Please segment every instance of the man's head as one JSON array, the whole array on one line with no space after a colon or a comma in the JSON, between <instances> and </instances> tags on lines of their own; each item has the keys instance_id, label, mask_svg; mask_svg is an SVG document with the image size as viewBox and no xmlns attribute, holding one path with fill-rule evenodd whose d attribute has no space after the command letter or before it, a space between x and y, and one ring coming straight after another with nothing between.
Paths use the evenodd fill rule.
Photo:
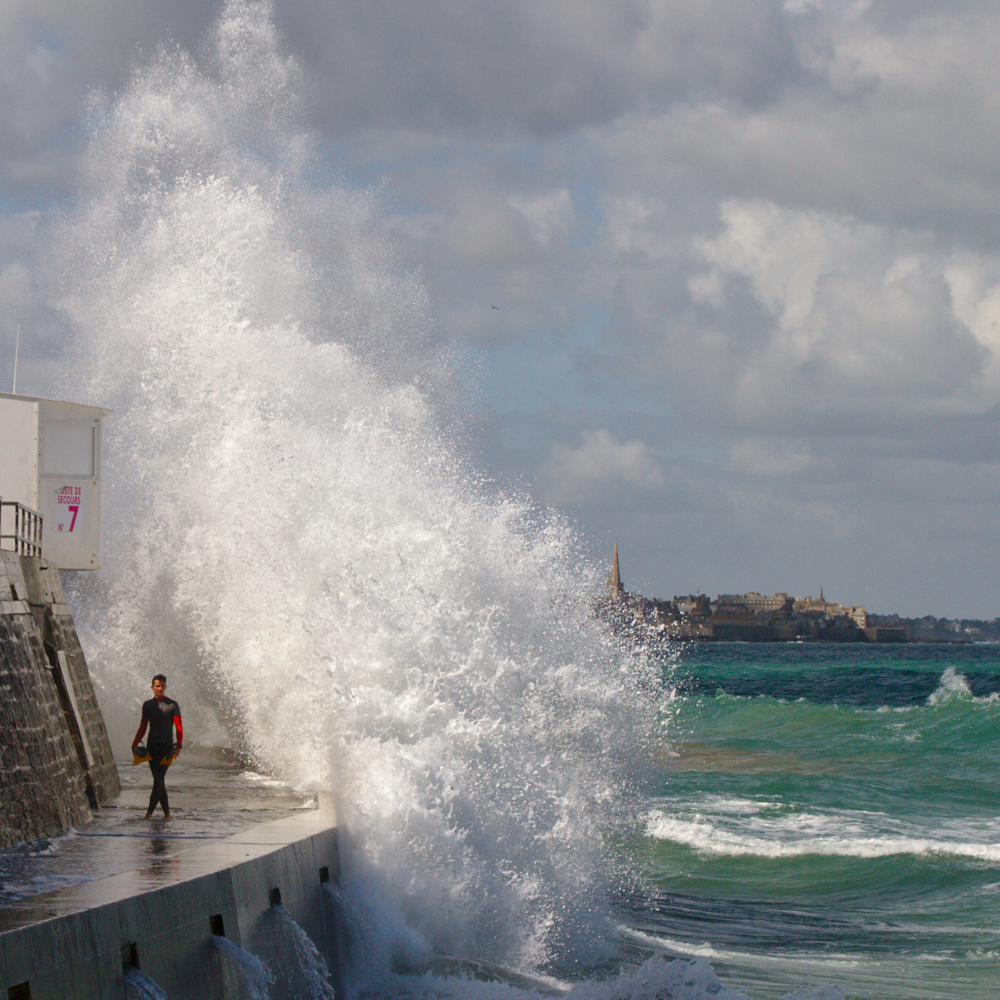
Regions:
<instances>
[{"instance_id":1,"label":"man's head","mask_svg":"<svg viewBox=\"0 0 1000 1000\"><path fill-rule=\"evenodd\" d=\"M166 677L162 674L158 674L153 677L151 686L154 694L154 697L158 699L162 698L165 692L166 684Z\"/></svg>"}]
</instances>

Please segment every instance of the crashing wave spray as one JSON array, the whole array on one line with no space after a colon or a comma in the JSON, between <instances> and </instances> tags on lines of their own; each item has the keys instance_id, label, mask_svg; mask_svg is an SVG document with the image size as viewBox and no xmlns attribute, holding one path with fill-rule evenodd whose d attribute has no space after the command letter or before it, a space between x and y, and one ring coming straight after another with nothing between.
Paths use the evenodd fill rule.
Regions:
<instances>
[{"instance_id":1,"label":"crashing wave spray","mask_svg":"<svg viewBox=\"0 0 1000 1000\"><path fill-rule=\"evenodd\" d=\"M636 806L635 767L656 718L654 701L637 665L617 659L590 611L599 579L561 519L484 483L454 443L463 439L446 359L430 335L422 286L395 266L372 196L319 182L325 166L297 121L298 69L281 51L267 2L231 2L225 8L204 62L163 49L118 98L94 102L88 186L55 237L62 311L73 331L77 384L63 388L113 407L108 569L90 605L109 607L88 651L98 674L143 691L152 664L166 670L190 720L197 690L210 691L226 728L259 762L302 787L337 789L358 851L345 862L348 889L382 933L385 956L431 949L529 969L566 967L599 959L606 930L607 845Z\"/></svg>"}]
</instances>

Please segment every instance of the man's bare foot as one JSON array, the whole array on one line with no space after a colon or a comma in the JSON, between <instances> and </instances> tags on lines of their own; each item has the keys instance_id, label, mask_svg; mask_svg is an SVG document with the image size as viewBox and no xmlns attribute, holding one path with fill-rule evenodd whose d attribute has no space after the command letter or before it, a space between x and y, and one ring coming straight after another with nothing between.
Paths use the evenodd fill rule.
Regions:
<instances>
[{"instance_id":1,"label":"man's bare foot","mask_svg":"<svg viewBox=\"0 0 1000 1000\"><path fill-rule=\"evenodd\" d=\"M163 819L168 821L171 820L171 815L170 813L166 813L163 818Z\"/></svg>"},{"instance_id":2,"label":"man's bare foot","mask_svg":"<svg viewBox=\"0 0 1000 1000\"><path fill-rule=\"evenodd\" d=\"M153 817L151 812L147 812L144 817L145 820L149 820Z\"/></svg>"}]
</instances>

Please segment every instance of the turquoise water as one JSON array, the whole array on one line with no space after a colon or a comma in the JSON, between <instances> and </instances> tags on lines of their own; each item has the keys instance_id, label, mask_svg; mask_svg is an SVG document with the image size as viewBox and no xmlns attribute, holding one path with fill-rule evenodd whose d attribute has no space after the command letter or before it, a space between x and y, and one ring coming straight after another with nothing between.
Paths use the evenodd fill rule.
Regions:
<instances>
[{"instance_id":1,"label":"turquoise water","mask_svg":"<svg viewBox=\"0 0 1000 1000\"><path fill-rule=\"evenodd\" d=\"M996 997L1000 991L1000 647L725 644L688 646L664 664L664 676L677 693L656 762L658 788L636 851L652 891L624 904L624 932L638 950L706 957L725 982L757 998L778 997L809 985L837 984L850 998Z\"/></svg>"}]
</instances>

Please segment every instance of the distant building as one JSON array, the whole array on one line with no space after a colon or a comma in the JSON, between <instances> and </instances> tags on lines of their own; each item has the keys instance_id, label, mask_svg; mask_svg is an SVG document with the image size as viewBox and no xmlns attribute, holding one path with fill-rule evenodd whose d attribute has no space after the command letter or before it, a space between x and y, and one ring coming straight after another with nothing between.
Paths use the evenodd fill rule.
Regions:
<instances>
[{"instance_id":1,"label":"distant building","mask_svg":"<svg viewBox=\"0 0 1000 1000\"><path fill-rule=\"evenodd\" d=\"M689 618L707 618L711 613L711 603L707 595L702 594L698 595L674 596L673 603L678 616Z\"/></svg>"},{"instance_id":2,"label":"distant building","mask_svg":"<svg viewBox=\"0 0 1000 1000\"><path fill-rule=\"evenodd\" d=\"M615 539L611 572L607 581L607 590L608 598L613 601L619 601L623 600L628 596L622 584L620 574L617 541Z\"/></svg>"},{"instance_id":3,"label":"distant building","mask_svg":"<svg viewBox=\"0 0 1000 1000\"><path fill-rule=\"evenodd\" d=\"M716 606L724 604L737 604L742 605L753 614L772 614L784 611L790 611L794 601L788 594L782 592L769 596L753 591L739 595L719 595L715 602Z\"/></svg>"},{"instance_id":4,"label":"distant building","mask_svg":"<svg viewBox=\"0 0 1000 1000\"><path fill-rule=\"evenodd\" d=\"M734 595L720 596L711 606L711 621L749 622L754 620L756 616L748 604Z\"/></svg>"},{"instance_id":5,"label":"distant building","mask_svg":"<svg viewBox=\"0 0 1000 1000\"><path fill-rule=\"evenodd\" d=\"M818 600L811 597L794 599L793 614L806 616L811 615L831 619L843 618L851 621L858 629L865 629L869 627L869 616L865 607L859 605L845 606L825 600L822 586Z\"/></svg>"}]
</instances>

